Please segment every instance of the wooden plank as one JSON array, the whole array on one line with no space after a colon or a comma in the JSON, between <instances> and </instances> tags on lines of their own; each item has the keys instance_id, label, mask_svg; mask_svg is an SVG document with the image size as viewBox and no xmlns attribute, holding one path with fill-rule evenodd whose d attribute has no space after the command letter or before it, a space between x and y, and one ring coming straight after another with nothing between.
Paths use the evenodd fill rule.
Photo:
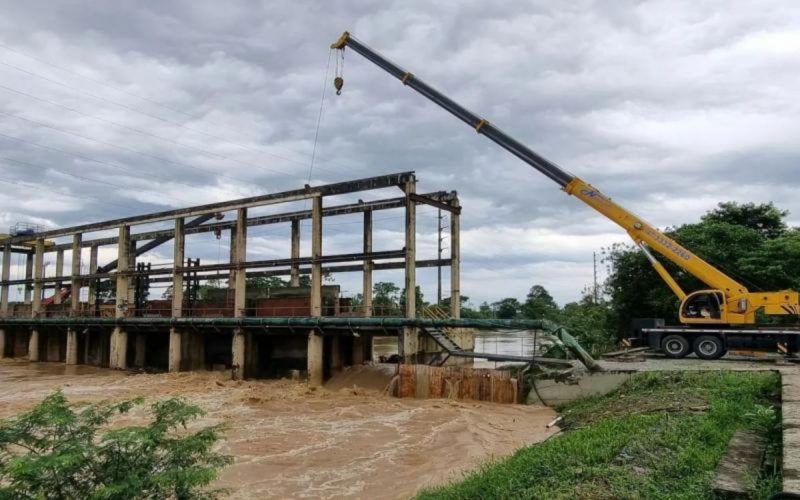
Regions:
<instances>
[{"instance_id":1,"label":"wooden plank","mask_svg":"<svg viewBox=\"0 0 800 500\"><path fill-rule=\"evenodd\" d=\"M764 452L764 443L760 436L752 431L740 430L735 432L727 447L726 451L716 469L712 486L715 493L721 498L740 499L750 498L748 478L758 474Z\"/></svg>"}]
</instances>

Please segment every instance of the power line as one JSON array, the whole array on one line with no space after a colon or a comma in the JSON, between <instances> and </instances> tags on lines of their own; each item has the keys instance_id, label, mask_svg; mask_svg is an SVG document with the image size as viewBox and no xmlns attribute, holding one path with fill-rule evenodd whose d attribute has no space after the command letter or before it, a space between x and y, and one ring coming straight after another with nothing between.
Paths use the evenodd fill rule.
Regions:
<instances>
[{"instance_id":1,"label":"power line","mask_svg":"<svg viewBox=\"0 0 800 500\"><path fill-rule=\"evenodd\" d=\"M261 149L254 149L234 141L176 121L166 119L109 99L98 96L44 75L24 69L4 61L0 61L0 64L26 74L33 76L74 91L93 99L113 105L157 120L219 140L229 143L247 151L271 156L302 165L307 164L303 161L283 156ZM146 101L170 111L182 114L192 119L197 119L194 115L171 107L149 98L131 92L118 86L92 78L21 52L4 45L0 44L1 48L46 65L115 90ZM336 163L349 170L353 170L351 167L327 158L323 163L327 162ZM306 154L283 147L282 149L305 156ZM222 127L237 133L241 133L227 126Z\"/></svg>"},{"instance_id":2,"label":"power line","mask_svg":"<svg viewBox=\"0 0 800 500\"><path fill-rule=\"evenodd\" d=\"M0 115L2 115L21 120L39 126L47 128L69 135L117 149L129 152L135 154L178 166L195 170L207 174L213 174L238 182L246 183L246 181L227 175L210 171L191 165L141 151L135 149L94 138L75 132L70 131L53 125L38 121L12 113L0 111Z\"/></svg>"},{"instance_id":3,"label":"power line","mask_svg":"<svg viewBox=\"0 0 800 500\"><path fill-rule=\"evenodd\" d=\"M133 188L101 180L83 176L69 172L58 170L59 173L82 180L98 183L124 190L137 191L144 193L150 194L150 192L142 189ZM52 168L16 159L0 156L0 160L4 160L10 162L35 168L45 169ZM118 206L122 206L114 203L97 198L93 198L104 203L114 204ZM26 183L35 186L44 184L38 184L27 182ZM129 209L134 208L131 206L124 206L122 207ZM66 193L71 196L75 196L74 193Z\"/></svg>"},{"instance_id":4,"label":"power line","mask_svg":"<svg viewBox=\"0 0 800 500\"><path fill-rule=\"evenodd\" d=\"M90 114L56 102L6 86L0 85L2 89L22 95L32 99L65 109L71 112L116 126L139 134L148 136L199 152L203 154L238 163L247 166L261 168L283 175L292 176L296 174L259 165L246 162L188 144L183 143L174 139L168 138L143 130L95 115Z\"/></svg>"},{"instance_id":5,"label":"power line","mask_svg":"<svg viewBox=\"0 0 800 500\"><path fill-rule=\"evenodd\" d=\"M26 144L39 148L56 152L79 159L104 165L117 170L136 175L141 175L136 171L131 169L123 165L118 165L114 163L86 156L81 154L75 153L58 148L41 144L28 140L8 135L0 132L0 137ZM188 187L193 189L199 186L175 180L172 178L156 175L149 173L150 176L170 182ZM49 167L53 170L58 171L63 173L63 170L53 167ZM186 200L182 200L188 203L193 203ZM181 199L179 196L175 198Z\"/></svg>"}]
</instances>

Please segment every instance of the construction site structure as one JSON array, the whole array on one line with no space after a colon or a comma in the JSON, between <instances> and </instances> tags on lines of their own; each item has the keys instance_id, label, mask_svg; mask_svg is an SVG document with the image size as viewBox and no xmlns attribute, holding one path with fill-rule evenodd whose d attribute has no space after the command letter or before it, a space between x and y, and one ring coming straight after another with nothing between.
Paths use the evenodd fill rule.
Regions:
<instances>
[{"instance_id":1,"label":"construction site structure","mask_svg":"<svg viewBox=\"0 0 800 500\"><path fill-rule=\"evenodd\" d=\"M401 359L411 362L423 359L426 333L414 323L382 321L392 319L416 320L424 315L416 309L417 268L450 267L450 308L437 310L438 319L460 319L460 204L455 190L418 194L415 172L403 172L294 190L55 229L36 229L0 237L2 260L0 280L0 357L26 357L32 361L58 361L70 364L89 364L122 369L133 367L175 371L206 368L231 370L233 378L284 376L291 372L307 372L310 381L316 385L344 365L360 363L371 358L374 336L396 336ZM416 248L417 205L423 204L444 211L450 215L450 250L448 258L418 259ZM323 224L328 218L362 213L363 239L360 252L332 254L323 253ZM291 242L290 257L266 260L248 260L248 232L251 227L284 224ZM393 209L404 209L404 245L398 249L374 250L373 213ZM402 308L381 309L373 304L373 273L385 270L404 270L405 299ZM224 231L231 236L227 262L202 263L188 251L187 237L209 233L220 237ZM363 274L360 304L343 297L337 285L325 285L324 276L356 271ZM326 199L397 187L401 196L329 205ZM173 261L162 266L136 260L171 240L173 248ZM310 208L265 215L251 215L255 208L298 202L310 202ZM248 288L248 279L288 276L288 288ZM301 255L301 221L311 220L310 255ZM12 256L25 255L24 276L11 279ZM56 254L55 274L45 276L45 255ZM155 285L169 288L165 298L149 298L149 288ZM457 332L460 347L471 349L471 337L465 330ZM111 261L100 263L101 249L117 247ZM325 324L322 318L347 319L349 326ZM18 301L9 301L12 287L23 289ZM64 273L65 252L70 257L71 267ZM350 319L375 319L356 326ZM112 229L116 236L94 234ZM88 248L88 267L83 256Z\"/></svg>"}]
</instances>

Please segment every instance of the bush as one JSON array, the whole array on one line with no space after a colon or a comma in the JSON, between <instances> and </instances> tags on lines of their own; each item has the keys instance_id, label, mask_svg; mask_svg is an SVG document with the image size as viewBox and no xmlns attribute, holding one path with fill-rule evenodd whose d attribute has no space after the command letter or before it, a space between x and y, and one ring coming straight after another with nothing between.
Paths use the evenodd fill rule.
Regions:
<instances>
[{"instance_id":1,"label":"bush","mask_svg":"<svg viewBox=\"0 0 800 500\"><path fill-rule=\"evenodd\" d=\"M206 427L196 431L188 431L187 423L203 415L202 409L176 397L150 405L151 422L143 426L112 427L112 416L129 413L135 407L144 403L142 399L111 403L105 402L87 406L77 412L60 390L49 396L33 409L18 416L0 423L0 498L60 498L104 499L172 498L179 499L216 498L222 491L206 489L221 468L231 462L232 458L211 451L223 428L216 426Z\"/></svg>"}]
</instances>

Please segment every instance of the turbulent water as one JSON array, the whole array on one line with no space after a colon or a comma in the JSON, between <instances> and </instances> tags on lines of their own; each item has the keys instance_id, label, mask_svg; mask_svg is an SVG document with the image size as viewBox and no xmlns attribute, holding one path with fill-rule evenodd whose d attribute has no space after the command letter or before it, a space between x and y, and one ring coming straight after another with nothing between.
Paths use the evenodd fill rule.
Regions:
<instances>
[{"instance_id":1,"label":"turbulent water","mask_svg":"<svg viewBox=\"0 0 800 500\"><path fill-rule=\"evenodd\" d=\"M354 384L380 389L390 377L393 367L358 368L335 376L327 386L337 390L309 388L306 384L287 380L232 382L219 372L190 372L174 374L134 374L92 367L0 360L0 419L30 408L57 387L62 387L73 403L145 396L149 401L181 394L208 412L199 424L227 423L229 427L219 449L235 457L235 464L225 469L215 486L230 488L232 498L409 498L422 487L441 484L490 459L503 456L524 445L543 440L557 430L544 427L555 415L550 408L443 400L403 400L381 395L379 390L353 388ZM140 421L147 415L138 410L127 423Z\"/></svg>"}]
</instances>

